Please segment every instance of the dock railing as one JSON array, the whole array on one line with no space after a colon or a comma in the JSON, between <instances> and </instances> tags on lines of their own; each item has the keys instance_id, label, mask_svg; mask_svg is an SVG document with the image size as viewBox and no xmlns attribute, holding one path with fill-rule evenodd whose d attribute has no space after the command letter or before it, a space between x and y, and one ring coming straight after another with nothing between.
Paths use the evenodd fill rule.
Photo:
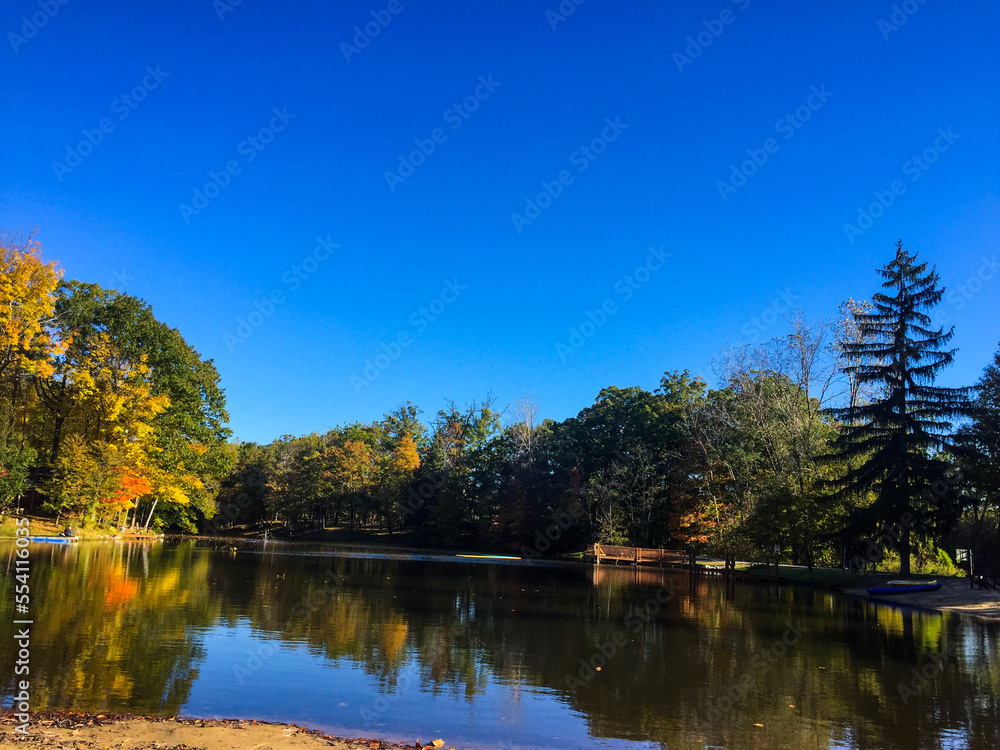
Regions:
<instances>
[{"instance_id":1,"label":"dock railing","mask_svg":"<svg viewBox=\"0 0 1000 750\"><path fill-rule=\"evenodd\" d=\"M693 553L681 550L674 550L595 544L586 548L586 555L594 557L597 565L604 561L627 562L632 564L649 563L678 565L693 565L694 557Z\"/></svg>"}]
</instances>

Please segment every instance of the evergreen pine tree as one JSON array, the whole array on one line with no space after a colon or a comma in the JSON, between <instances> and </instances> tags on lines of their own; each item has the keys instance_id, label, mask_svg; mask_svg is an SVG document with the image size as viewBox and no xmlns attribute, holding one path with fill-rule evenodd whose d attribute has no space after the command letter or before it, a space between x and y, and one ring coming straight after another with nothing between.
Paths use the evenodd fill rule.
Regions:
<instances>
[{"instance_id":1,"label":"evergreen pine tree","mask_svg":"<svg viewBox=\"0 0 1000 750\"><path fill-rule=\"evenodd\" d=\"M875 501L854 511L850 524L856 532L868 533L883 527L899 529L893 539L900 556L902 576L910 574L910 529L930 526L940 509L938 500L943 496L944 464L936 454L950 447L952 439L951 418L968 412L968 389L933 386L937 374L953 361L955 349L943 349L954 336L953 328L932 330L928 311L943 298L937 272L904 250L901 239L897 242L895 258L878 273L883 277L882 292L874 295L872 310L855 314L861 337L844 348L849 364L844 370L876 388L876 395L869 402L833 411L846 425L838 440L836 459L845 461L849 467L841 483L841 495L873 494Z\"/></svg>"}]
</instances>

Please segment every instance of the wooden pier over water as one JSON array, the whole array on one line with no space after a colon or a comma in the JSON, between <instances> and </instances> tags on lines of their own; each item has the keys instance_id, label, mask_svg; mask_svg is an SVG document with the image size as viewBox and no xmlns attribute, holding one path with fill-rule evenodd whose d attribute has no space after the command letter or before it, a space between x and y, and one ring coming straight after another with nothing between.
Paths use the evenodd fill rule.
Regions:
<instances>
[{"instance_id":1,"label":"wooden pier over water","mask_svg":"<svg viewBox=\"0 0 1000 750\"><path fill-rule=\"evenodd\" d=\"M603 561L628 562L634 564L646 563L669 564L673 565L682 564L694 565L695 557L693 552L675 550L657 549L594 544L586 549L585 555L593 557L598 565Z\"/></svg>"},{"instance_id":2,"label":"wooden pier over water","mask_svg":"<svg viewBox=\"0 0 1000 750\"><path fill-rule=\"evenodd\" d=\"M683 566L693 573L722 576L730 580L752 582L776 582L780 579L775 576L765 575L737 570L735 557L727 557L721 566L708 567L699 565L694 551L674 550L595 544L587 547L585 551L585 557L593 558L598 567L603 561L623 562L638 566L644 564L651 564L675 566Z\"/></svg>"}]
</instances>

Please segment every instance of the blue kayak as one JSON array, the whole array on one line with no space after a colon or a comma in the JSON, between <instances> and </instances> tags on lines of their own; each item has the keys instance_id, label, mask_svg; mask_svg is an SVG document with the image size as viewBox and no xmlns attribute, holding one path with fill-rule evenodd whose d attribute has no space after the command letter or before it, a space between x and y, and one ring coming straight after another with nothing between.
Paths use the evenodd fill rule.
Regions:
<instances>
[{"instance_id":1,"label":"blue kayak","mask_svg":"<svg viewBox=\"0 0 1000 750\"><path fill-rule=\"evenodd\" d=\"M874 587L866 589L869 595L890 595L912 593L917 593L933 591L941 588L941 584L936 582L920 585L895 586L881 587Z\"/></svg>"},{"instance_id":2,"label":"blue kayak","mask_svg":"<svg viewBox=\"0 0 1000 750\"><path fill-rule=\"evenodd\" d=\"M43 543L68 544L79 540L75 537L28 537L28 542Z\"/></svg>"}]
</instances>

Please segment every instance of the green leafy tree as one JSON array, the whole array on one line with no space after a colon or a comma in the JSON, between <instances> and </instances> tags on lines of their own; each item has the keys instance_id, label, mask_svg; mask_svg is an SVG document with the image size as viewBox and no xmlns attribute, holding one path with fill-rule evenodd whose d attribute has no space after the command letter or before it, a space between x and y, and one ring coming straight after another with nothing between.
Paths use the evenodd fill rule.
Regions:
<instances>
[{"instance_id":1,"label":"green leafy tree","mask_svg":"<svg viewBox=\"0 0 1000 750\"><path fill-rule=\"evenodd\" d=\"M219 377L211 360L205 360L174 330L156 319L145 301L94 285L71 281L60 284L55 304L56 336L65 346L54 358L49 374L36 375L35 387L44 417L43 426L34 434L35 448L54 465L59 465L61 447L67 437L76 435L91 439L100 439L103 419L100 406L120 390L121 373L130 373L141 367L148 402L165 404L148 422L150 431L145 440L150 461L147 470L154 490L139 500L147 524L158 509L159 524L166 522L193 530L195 518L212 515L220 480L230 471L235 455L225 444L231 432L224 426L228 418Z\"/></svg>"},{"instance_id":2,"label":"green leafy tree","mask_svg":"<svg viewBox=\"0 0 1000 750\"><path fill-rule=\"evenodd\" d=\"M970 524L974 559L995 558L1000 548L1000 530L996 527L1000 515L1000 350L985 370L976 387L976 397L971 408L972 420L960 431L956 453L958 465L963 475L964 504Z\"/></svg>"},{"instance_id":3,"label":"green leafy tree","mask_svg":"<svg viewBox=\"0 0 1000 750\"><path fill-rule=\"evenodd\" d=\"M50 486L48 508L60 514L79 513L86 524L108 519L120 509L112 503L121 491L122 467L121 457L115 446L100 440L88 442L78 436L71 436L67 441L54 468L54 476Z\"/></svg>"},{"instance_id":4,"label":"green leafy tree","mask_svg":"<svg viewBox=\"0 0 1000 750\"><path fill-rule=\"evenodd\" d=\"M26 488L29 475L29 469L33 464L35 455L32 449L9 443L0 447L0 511L5 511L14 507Z\"/></svg>"}]
</instances>

